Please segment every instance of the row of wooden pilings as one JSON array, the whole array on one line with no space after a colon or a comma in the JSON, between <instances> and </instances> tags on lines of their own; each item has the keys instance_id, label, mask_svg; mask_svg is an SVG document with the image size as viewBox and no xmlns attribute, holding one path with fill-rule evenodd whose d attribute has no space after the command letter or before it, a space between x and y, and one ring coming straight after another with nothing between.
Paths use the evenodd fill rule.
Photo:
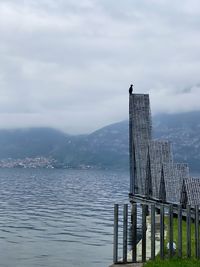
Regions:
<instances>
[{"instance_id":1,"label":"row of wooden pilings","mask_svg":"<svg viewBox=\"0 0 200 267\"><path fill-rule=\"evenodd\" d=\"M147 241L146 237L147 223L147 214L149 214L151 238L150 236L149 246L151 250L150 253L150 259L155 261L156 254L155 245L156 239L155 235L156 231L156 216L159 217L159 257L164 260L166 256L170 258L177 256L180 258L184 257L191 258L192 254L191 229L191 223L195 224L194 238L195 240L195 256L198 260L200 256L199 222L200 215L199 205L192 208L189 204L184 210L181 205L174 206L171 204L167 205L161 204L159 206L154 204L149 205L145 204L141 205L141 224L138 226L137 222L138 220L138 207L140 205L134 204L131 205L131 211L128 210L128 204L123 204L122 229L120 229L119 220L119 204L114 204L114 235L113 258L113 263L125 263L129 262L134 263L138 262L137 258L137 242L138 228L141 227L141 239L142 243L141 248L141 262L145 262L147 259ZM186 246L186 255L183 255L183 220L186 220L186 235L187 239ZM174 216L177 217L178 223L178 235L177 244L174 243L174 227L173 220ZM168 218L168 225L167 230L168 234L168 249L166 252L166 223L165 225L166 215ZM119 230L122 230L122 244L119 243ZM119 252L120 246L118 245L122 245L122 258L119 258ZM128 245L129 243L131 257L127 258L128 250ZM130 237L130 242L128 242L128 232Z\"/></svg>"}]
</instances>

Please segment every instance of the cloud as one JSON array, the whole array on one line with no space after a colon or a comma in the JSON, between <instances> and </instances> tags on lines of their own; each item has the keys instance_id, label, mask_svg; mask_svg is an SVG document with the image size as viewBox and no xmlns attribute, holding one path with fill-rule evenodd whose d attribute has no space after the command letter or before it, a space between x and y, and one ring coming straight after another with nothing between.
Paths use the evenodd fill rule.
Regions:
<instances>
[{"instance_id":1,"label":"cloud","mask_svg":"<svg viewBox=\"0 0 200 267\"><path fill-rule=\"evenodd\" d=\"M32 1L12 0L1 0L0 5L0 34L1 38L0 47L0 128L15 127L46 126L56 127L70 133L78 133L89 132L107 124L128 118L128 88L130 83L134 83L136 92L150 92L153 112L180 112L200 109L200 102L197 101L200 96L199 80L200 58L200 39L199 32L200 14L199 1L176 0L172 2L165 0L133 0L108 0L83 0L78 2L73 0L36 0Z\"/></svg>"},{"instance_id":2,"label":"cloud","mask_svg":"<svg viewBox=\"0 0 200 267\"><path fill-rule=\"evenodd\" d=\"M152 98L152 102L155 107L154 112L158 113L161 112L170 113L174 113L187 112L200 110L199 109L199 108L200 86L198 85L188 89L178 90L168 89L159 89L156 94L153 94Z\"/></svg>"}]
</instances>

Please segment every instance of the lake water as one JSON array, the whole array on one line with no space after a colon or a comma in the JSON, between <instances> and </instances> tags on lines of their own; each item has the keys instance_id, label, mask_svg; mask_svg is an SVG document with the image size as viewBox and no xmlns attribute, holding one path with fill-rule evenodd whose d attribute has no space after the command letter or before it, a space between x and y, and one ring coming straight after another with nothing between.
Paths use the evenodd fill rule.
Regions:
<instances>
[{"instance_id":1,"label":"lake water","mask_svg":"<svg viewBox=\"0 0 200 267\"><path fill-rule=\"evenodd\" d=\"M53 267L107 267L112 261L113 203L128 203L129 177L128 173L107 171L79 170L17 169L0 169L0 267L34 267L38 266Z\"/></svg>"}]
</instances>

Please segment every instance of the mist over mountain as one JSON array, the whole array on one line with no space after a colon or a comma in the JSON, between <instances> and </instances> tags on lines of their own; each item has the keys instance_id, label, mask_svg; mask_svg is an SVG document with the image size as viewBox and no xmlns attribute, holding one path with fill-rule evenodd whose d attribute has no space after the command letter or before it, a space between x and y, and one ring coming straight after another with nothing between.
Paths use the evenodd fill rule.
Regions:
<instances>
[{"instance_id":1,"label":"mist over mountain","mask_svg":"<svg viewBox=\"0 0 200 267\"><path fill-rule=\"evenodd\" d=\"M5 130L0 130L0 159L5 159L9 158L16 159L22 159L28 157L32 158L37 157L44 157L56 159L55 167L64 167L83 168L87 167L98 168L111 168L128 169L128 121L123 121L102 128L88 135L82 135L72 136L51 128L35 128L27 129ZM155 138L170 140L173 144L174 157L176 161L183 162L188 162L192 171L196 171L200 170L200 112L188 112L190 113L174 114L171 115L163 114L153 117L153 133Z\"/></svg>"}]
</instances>

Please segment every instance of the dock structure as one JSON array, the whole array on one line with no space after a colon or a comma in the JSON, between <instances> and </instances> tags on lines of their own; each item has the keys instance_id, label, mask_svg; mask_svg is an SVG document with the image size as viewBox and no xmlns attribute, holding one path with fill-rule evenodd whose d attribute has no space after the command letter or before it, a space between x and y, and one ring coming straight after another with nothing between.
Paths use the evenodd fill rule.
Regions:
<instances>
[{"instance_id":1,"label":"dock structure","mask_svg":"<svg viewBox=\"0 0 200 267\"><path fill-rule=\"evenodd\" d=\"M194 191L195 186L200 187L200 180L189 190L189 168L187 163L176 163L173 158L172 145L168 140L153 140L152 135L152 121L149 94L139 94L131 93L129 96L129 143L130 165L130 198L138 197L175 204L180 204L185 193L181 191L188 189L187 190L187 197L188 199L196 197L196 191L200 192L200 190ZM194 201L190 200L191 203L195 202L200 205L200 193L198 194L198 203ZM186 189L185 186L188 185Z\"/></svg>"},{"instance_id":2,"label":"dock structure","mask_svg":"<svg viewBox=\"0 0 200 267\"><path fill-rule=\"evenodd\" d=\"M181 191L181 203L185 208L188 204L189 205L192 207L196 207L194 206L199 205L200 199L200 179L198 178L192 178L188 177L183 180Z\"/></svg>"},{"instance_id":3,"label":"dock structure","mask_svg":"<svg viewBox=\"0 0 200 267\"><path fill-rule=\"evenodd\" d=\"M132 94L132 84L129 90L129 141L130 163L130 204L124 204L122 209L122 205L114 204L114 223L113 246L113 263L112 267L120 265L137 267L143 266L143 263L150 259L153 261L158 257L162 260L173 257L186 258L190 259L192 255L192 248L195 248L195 259L200 260L200 236L199 232L200 222L200 178L190 178L188 163L176 163L173 158L172 143L167 140L153 140L152 135L152 123L149 96L148 94ZM187 242L184 242L183 235L183 228L186 233ZM141 239L138 243L138 231L140 227ZM191 223L193 219L195 226L192 234ZM174 214L177 218L177 224L175 227ZM186 218L185 229L183 225L183 218ZM141 221L139 226L138 216L141 215ZM167 235L168 236L167 245L165 244ZM176 237L174 231L178 231ZM130 245L130 252L127 251ZM122 234L121 238L119 234Z\"/></svg>"},{"instance_id":4,"label":"dock structure","mask_svg":"<svg viewBox=\"0 0 200 267\"><path fill-rule=\"evenodd\" d=\"M186 258L190 259L192 255L192 248L195 248L195 259L200 260L200 236L199 232L200 222L200 178L190 178L188 163L176 163L173 158L172 143L167 140L153 140L152 135L152 123L149 96L148 94L132 94L132 84L129 90L129 141L130 163L130 204L121 205L117 204L114 205L114 223L113 246L113 263L112 267L120 265L125 266L141 267L148 259L155 260L158 256L162 260L173 257ZM183 229L186 233L187 243L183 239ZM141 239L138 243L138 231L140 227ZM192 234L191 223L193 219L195 226ZM175 227L174 214L177 218L177 224ZM187 219L185 223L186 227L183 226L183 218ZM141 215L141 221L139 226L138 216ZM167 235L169 239L165 245ZM176 237L174 231L178 231ZM130 252L127 251L130 245ZM119 233L122 234L121 238Z\"/></svg>"},{"instance_id":5,"label":"dock structure","mask_svg":"<svg viewBox=\"0 0 200 267\"><path fill-rule=\"evenodd\" d=\"M174 163L174 175L175 177L174 182L176 183L174 188L175 188L174 202L178 204L182 203L181 202L181 197L182 187L184 179L189 179L189 167L187 163ZM190 203L185 203L188 204Z\"/></svg>"},{"instance_id":6,"label":"dock structure","mask_svg":"<svg viewBox=\"0 0 200 267\"><path fill-rule=\"evenodd\" d=\"M131 177L130 186L130 192L134 194L145 195L145 181L144 177L146 177L146 165L148 146L150 141L152 137L152 127L149 96L148 94L131 94L129 97L129 122L130 144L130 173Z\"/></svg>"},{"instance_id":7,"label":"dock structure","mask_svg":"<svg viewBox=\"0 0 200 267\"><path fill-rule=\"evenodd\" d=\"M171 170L170 166L172 165L172 158L171 143L167 141L155 140L151 140L149 144L149 145L151 168L150 168L152 180L152 197L156 199L159 199L160 191L161 175L162 169L163 167L164 176L169 178Z\"/></svg>"},{"instance_id":8,"label":"dock structure","mask_svg":"<svg viewBox=\"0 0 200 267\"><path fill-rule=\"evenodd\" d=\"M128 204L120 205L122 204L115 204L114 209L114 233L113 237L114 241L113 246L113 267L119 264L122 266L126 266L126 264L130 264L143 263L149 260L153 261L157 259L164 260L167 258L189 259L194 256L198 262L200 259L200 237L199 233L200 221L200 214L199 205L195 205L195 207L191 207L191 205L187 205L183 208L181 204L177 205L164 203L144 204L141 205L141 210L137 209L138 203L134 203L130 208ZM140 227L141 238L139 243L137 238L139 229ZM139 214L143 219L138 223L138 218ZM176 220L173 219L174 214L176 214ZM132 225L132 227L128 229L128 225ZM194 223L194 227L192 227L192 220ZM147 214L147 210L149 210L149 215ZM132 214L131 208L134 210ZM192 251L196 253L193 255ZM184 217L186 221L183 220Z\"/></svg>"}]
</instances>

